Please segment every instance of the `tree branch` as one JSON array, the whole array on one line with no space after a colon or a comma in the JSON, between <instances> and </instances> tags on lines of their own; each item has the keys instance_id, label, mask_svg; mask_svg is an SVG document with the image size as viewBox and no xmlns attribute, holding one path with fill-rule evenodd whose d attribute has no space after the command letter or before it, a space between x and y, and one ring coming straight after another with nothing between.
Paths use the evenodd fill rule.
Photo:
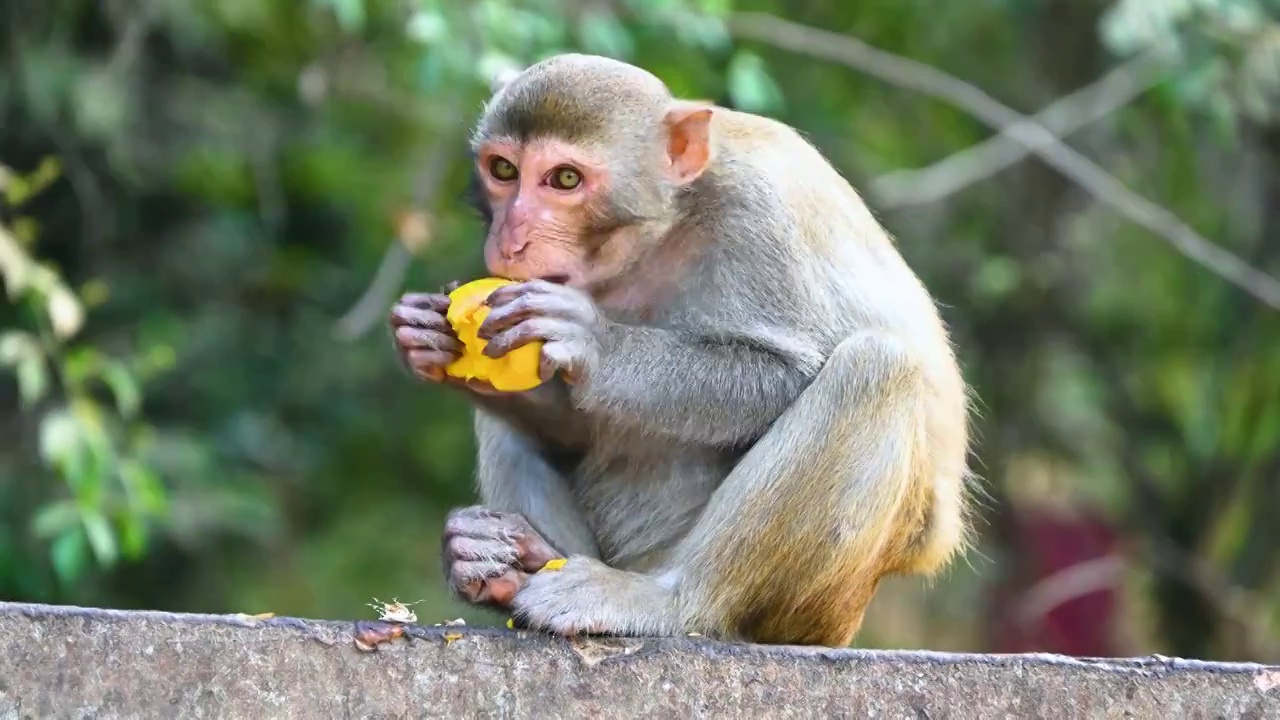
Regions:
<instances>
[{"instance_id":1,"label":"tree branch","mask_svg":"<svg viewBox=\"0 0 1280 720\"><path fill-rule=\"evenodd\" d=\"M396 292L402 285L410 267L413 256L403 240L398 239L389 245L369 286L349 311L335 323L334 334L338 339L349 341L366 334L389 309ZM414 206L423 207L432 201L446 173L452 144L447 138L435 142L428 154L424 168L418 178L414 201Z\"/></svg>"},{"instance_id":2,"label":"tree branch","mask_svg":"<svg viewBox=\"0 0 1280 720\"><path fill-rule=\"evenodd\" d=\"M869 185L881 208L893 209L938 201L1003 170L1029 155L1032 151L1013 136L1013 127L1039 124L1060 139L1111 114L1132 101L1164 78L1164 64L1154 50L1114 69L1095 82L1053 102L1029 119L1024 119L982 142L955 153L925 168L887 173L876 178Z\"/></svg>"},{"instance_id":3,"label":"tree branch","mask_svg":"<svg viewBox=\"0 0 1280 720\"><path fill-rule=\"evenodd\" d=\"M1236 255L1210 242L1166 209L1137 194L1097 164L1063 144L1048 130L986 94L976 87L922 63L874 48L858 39L796 24L762 13L737 13L729 17L728 26L735 37L763 42L779 48L844 65L894 84L950 103L1005 134L1119 214L1165 239L1179 252L1273 308L1280 309L1280 281L1249 265Z\"/></svg>"}]
</instances>

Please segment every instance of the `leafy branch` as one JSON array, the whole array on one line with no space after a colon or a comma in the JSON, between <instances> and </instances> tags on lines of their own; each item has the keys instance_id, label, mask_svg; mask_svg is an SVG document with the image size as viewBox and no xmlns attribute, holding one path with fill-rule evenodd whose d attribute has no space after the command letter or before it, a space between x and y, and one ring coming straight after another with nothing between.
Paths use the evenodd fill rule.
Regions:
<instances>
[{"instance_id":1,"label":"leafy branch","mask_svg":"<svg viewBox=\"0 0 1280 720\"><path fill-rule=\"evenodd\" d=\"M34 534L50 543L50 557L54 570L63 581L70 582L86 572L90 556L106 568L122 557L139 558L146 547L148 524L166 511L166 488L143 460L149 430L139 419L143 399L139 378L168 367L173 357L161 349L131 364L82 345L71 345L86 323L86 299L100 298L106 291L102 285L88 284L81 295L72 290L54 267L38 262L31 253L39 230L33 219L20 215L9 225L0 224L0 270L9 300L32 316L31 328L0 331L0 368L9 368L16 378L21 404L38 422L38 454L43 465L61 477L70 496L50 501L36 512L31 524ZM59 161L49 158L27 177L0 165L0 191L5 205L15 212L61 177ZM110 403L100 400L104 390L112 397Z\"/></svg>"},{"instance_id":2,"label":"leafy branch","mask_svg":"<svg viewBox=\"0 0 1280 720\"><path fill-rule=\"evenodd\" d=\"M731 15L727 23L735 37L766 43L788 51L844 65L903 88L910 89L954 105L1015 141L1114 211L1163 238L1180 253L1269 306L1280 310L1280 281L1247 263L1243 259L1208 240L1166 209L1131 190L1103 168L1060 141L1050 130L999 102L980 89L928 65L874 47L858 39L790 22L767 14L750 12Z\"/></svg>"}]
</instances>

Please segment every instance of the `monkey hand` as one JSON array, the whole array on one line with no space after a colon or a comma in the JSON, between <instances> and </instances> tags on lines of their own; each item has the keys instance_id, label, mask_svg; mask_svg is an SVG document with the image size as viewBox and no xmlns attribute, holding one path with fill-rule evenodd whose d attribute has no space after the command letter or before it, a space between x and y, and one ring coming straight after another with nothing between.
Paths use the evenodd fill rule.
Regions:
<instances>
[{"instance_id":1,"label":"monkey hand","mask_svg":"<svg viewBox=\"0 0 1280 720\"><path fill-rule=\"evenodd\" d=\"M403 365L420 379L462 388L484 395L497 395L502 394L486 382L478 380L463 380L446 375L446 367L462 355L463 347L446 316L451 302L448 294L460 284L452 281L439 293L411 293L403 295L392 308L390 319L396 351Z\"/></svg>"},{"instance_id":2,"label":"monkey hand","mask_svg":"<svg viewBox=\"0 0 1280 720\"><path fill-rule=\"evenodd\" d=\"M402 296L391 310L390 321L397 353L407 368L419 378L434 382L444 382L447 378L444 368L461 355L463 348L445 315L450 305L449 295L442 293L410 293Z\"/></svg>"},{"instance_id":3,"label":"monkey hand","mask_svg":"<svg viewBox=\"0 0 1280 720\"><path fill-rule=\"evenodd\" d=\"M478 331L479 337L487 341L484 354L496 358L531 342L542 341L541 375L545 381L559 372L570 385L580 382L598 365L600 353L600 336L607 322L589 295L575 288L543 280L534 280L505 286L496 290L489 296L487 303L492 309Z\"/></svg>"},{"instance_id":4,"label":"monkey hand","mask_svg":"<svg viewBox=\"0 0 1280 720\"><path fill-rule=\"evenodd\" d=\"M515 619L521 626L567 636L592 635L660 636L677 634L683 630L672 592L648 576L612 568L595 559L579 555L568 558L564 565L556 569L547 568L526 578L523 586L515 595L510 607Z\"/></svg>"},{"instance_id":5,"label":"monkey hand","mask_svg":"<svg viewBox=\"0 0 1280 720\"><path fill-rule=\"evenodd\" d=\"M443 536L443 565L449 587L456 595L472 603L506 609L531 572L535 573L560 555L531 525L521 514L495 511L480 507L470 507L452 511L446 521Z\"/></svg>"}]
</instances>

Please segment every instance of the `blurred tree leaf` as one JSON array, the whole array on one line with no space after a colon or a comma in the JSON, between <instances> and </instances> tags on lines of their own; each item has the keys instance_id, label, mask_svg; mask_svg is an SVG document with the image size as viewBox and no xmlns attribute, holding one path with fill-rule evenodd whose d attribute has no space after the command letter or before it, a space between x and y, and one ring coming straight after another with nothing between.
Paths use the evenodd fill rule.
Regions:
<instances>
[{"instance_id":1,"label":"blurred tree leaf","mask_svg":"<svg viewBox=\"0 0 1280 720\"><path fill-rule=\"evenodd\" d=\"M17 330L12 330L0 334L0 367L8 366L16 368L20 396L24 407L29 407L44 397L49 387L49 375L46 357L37 338L29 333Z\"/></svg>"},{"instance_id":2,"label":"blurred tree leaf","mask_svg":"<svg viewBox=\"0 0 1280 720\"><path fill-rule=\"evenodd\" d=\"M625 60L632 57L635 50L634 43L629 33L622 25L616 16L606 10L594 10L586 13L579 23L578 30L581 46L587 52Z\"/></svg>"},{"instance_id":3,"label":"blurred tree leaf","mask_svg":"<svg viewBox=\"0 0 1280 720\"><path fill-rule=\"evenodd\" d=\"M734 54L729 66L727 79L729 95L735 106L747 112L766 113L778 111L783 108L782 92L769 74L761 57L748 51L739 51Z\"/></svg>"},{"instance_id":4,"label":"blurred tree leaf","mask_svg":"<svg viewBox=\"0 0 1280 720\"><path fill-rule=\"evenodd\" d=\"M77 525L58 537L51 546L52 565L59 578L65 583L70 583L80 578L88 566L89 558L85 535L81 526Z\"/></svg>"}]
</instances>

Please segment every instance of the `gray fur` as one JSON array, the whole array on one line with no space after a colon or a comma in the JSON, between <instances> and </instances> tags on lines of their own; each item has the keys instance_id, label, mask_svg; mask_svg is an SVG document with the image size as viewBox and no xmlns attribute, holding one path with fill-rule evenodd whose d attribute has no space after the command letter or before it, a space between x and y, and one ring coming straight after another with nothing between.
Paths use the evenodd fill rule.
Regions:
<instances>
[{"instance_id":1,"label":"gray fur","mask_svg":"<svg viewBox=\"0 0 1280 720\"><path fill-rule=\"evenodd\" d=\"M662 185L654 162L669 94L652 75L618 62L583 56L561 56L535 66L505 85L486 108L475 142L495 137L524 140L539 134L607 146L634 162L626 217L655 248L680 237L698 240L685 267L671 268L672 288L645 308L606 307L579 289L528 282L518 290L519 312L496 302L494 344L505 349L533 339L544 340L544 364L569 375L517 396L476 396L480 495L486 507L524 514L551 545L571 559L563 570L533 574L512 603L519 618L533 626L569 633L670 634L680 632L798 641L839 637L842 629L780 630L788 621L802 625L821 603L806 593L843 586L854 629L881 573L896 570L931 571L964 543L967 395L934 303L850 185L794 130L767 120L716 108L711 163L688 188ZM640 245L629 269L643 265L649 247Z\"/></svg>"}]
</instances>

